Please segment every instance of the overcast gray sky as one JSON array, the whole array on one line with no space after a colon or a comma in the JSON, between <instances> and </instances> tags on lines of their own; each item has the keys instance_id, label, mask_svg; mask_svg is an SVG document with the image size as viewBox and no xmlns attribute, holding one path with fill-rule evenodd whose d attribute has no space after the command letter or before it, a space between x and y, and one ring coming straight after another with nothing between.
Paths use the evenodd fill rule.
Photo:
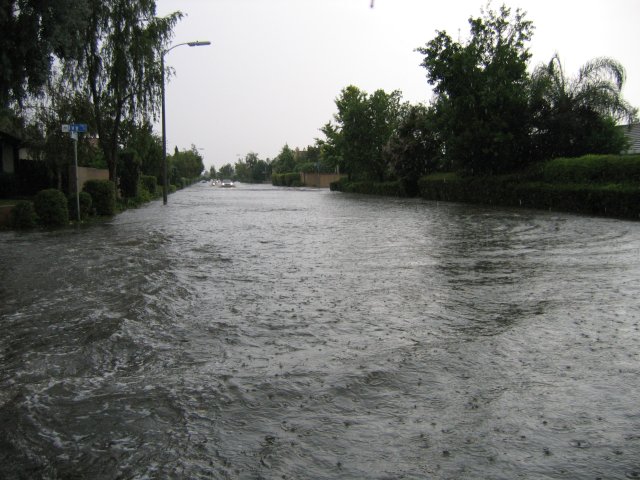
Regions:
<instances>
[{"instance_id":1,"label":"overcast gray sky","mask_svg":"<svg viewBox=\"0 0 640 480\"><path fill-rule=\"evenodd\" d=\"M189 149L192 143L201 150L206 167L234 163L251 151L263 159L275 157L285 143L294 148L304 148L323 135L318 131L335 113L335 99L343 88L352 84L370 93L377 89L400 90L407 101L428 103L432 96L421 62L423 57L414 50L434 38L436 30L446 30L453 38L468 39L468 17L480 15L485 0L375 0L374 8L370 8L371 0L157 0L159 17L178 10L186 14L175 29L173 44L195 40L210 40L212 46L193 48L182 46L167 53L166 64L176 70L167 83L167 148ZM572 77L585 62L599 56L613 57L625 66L628 76L623 96L636 107L640 106L640 26L640 0L508 0L491 2L495 10L503 3L515 9L522 8L536 28L529 46L532 54L530 70L537 64L548 61L556 51L561 56L567 73Z\"/></svg>"}]
</instances>

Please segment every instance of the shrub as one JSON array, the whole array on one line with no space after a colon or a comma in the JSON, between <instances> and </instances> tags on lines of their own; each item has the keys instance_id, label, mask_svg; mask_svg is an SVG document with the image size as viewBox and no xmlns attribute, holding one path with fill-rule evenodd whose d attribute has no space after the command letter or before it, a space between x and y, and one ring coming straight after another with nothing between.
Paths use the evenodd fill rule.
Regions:
<instances>
[{"instance_id":1,"label":"shrub","mask_svg":"<svg viewBox=\"0 0 640 480\"><path fill-rule=\"evenodd\" d=\"M138 193L138 186L140 175L141 162L136 151L131 150L120 152L118 165L120 173L120 189L123 196L127 198L136 197Z\"/></svg>"},{"instance_id":2,"label":"shrub","mask_svg":"<svg viewBox=\"0 0 640 480\"><path fill-rule=\"evenodd\" d=\"M343 177L338 180L331 182L329 187L331 192L332 191L344 191L345 185L348 181L347 177Z\"/></svg>"},{"instance_id":3,"label":"shrub","mask_svg":"<svg viewBox=\"0 0 640 480\"><path fill-rule=\"evenodd\" d=\"M515 206L590 214L639 219L640 215L640 187L631 184L577 183L553 183L538 181L525 181L513 175L478 177L460 177L454 174L436 174L420 178L420 193L424 199L432 200Z\"/></svg>"},{"instance_id":4,"label":"shrub","mask_svg":"<svg viewBox=\"0 0 640 480\"><path fill-rule=\"evenodd\" d=\"M454 173L440 173L422 177L419 181L420 194L423 198L431 200L503 205L521 205L521 200L514 188L522 181L518 175L504 175L473 177L461 177Z\"/></svg>"},{"instance_id":5,"label":"shrub","mask_svg":"<svg viewBox=\"0 0 640 480\"><path fill-rule=\"evenodd\" d=\"M46 226L62 226L68 224L69 220L69 215L66 197L62 192L56 189L46 189L37 193L34 199L34 207L40 223Z\"/></svg>"},{"instance_id":6,"label":"shrub","mask_svg":"<svg viewBox=\"0 0 640 480\"><path fill-rule=\"evenodd\" d=\"M83 190L91 195L93 206L97 215L103 215L107 216L116 214L116 192L114 183L108 180L90 180L85 183Z\"/></svg>"},{"instance_id":7,"label":"shrub","mask_svg":"<svg viewBox=\"0 0 640 480\"><path fill-rule=\"evenodd\" d=\"M298 187L303 185L300 180L300 174L295 172L289 172L291 173L286 173L272 174L272 185L277 186Z\"/></svg>"},{"instance_id":8,"label":"shrub","mask_svg":"<svg viewBox=\"0 0 640 480\"><path fill-rule=\"evenodd\" d=\"M84 220L88 218L91 212L92 204L92 198L90 194L85 191L81 191L79 195L80 211L80 219ZM77 213L77 204L78 202L75 194L71 194L68 198L68 205L69 215L72 220L77 220L78 216Z\"/></svg>"},{"instance_id":9,"label":"shrub","mask_svg":"<svg viewBox=\"0 0 640 480\"><path fill-rule=\"evenodd\" d=\"M617 183L640 182L640 155L587 155L582 157L570 158L558 158L542 163L533 173L534 178L541 181L551 183Z\"/></svg>"},{"instance_id":10,"label":"shrub","mask_svg":"<svg viewBox=\"0 0 640 480\"><path fill-rule=\"evenodd\" d=\"M153 195L148 191L146 189L142 183L141 183L138 190L138 194L136 198L137 199L142 203L145 203L149 202L155 198L155 196Z\"/></svg>"},{"instance_id":11,"label":"shrub","mask_svg":"<svg viewBox=\"0 0 640 480\"><path fill-rule=\"evenodd\" d=\"M385 196L406 197L407 195L400 181L380 182L361 181L357 182L351 182L345 179L330 183L330 189L336 191L340 191L348 193L354 193Z\"/></svg>"},{"instance_id":12,"label":"shrub","mask_svg":"<svg viewBox=\"0 0 640 480\"><path fill-rule=\"evenodd\" d=\"M11 215L10 224L12 228L21 229L25 229L34 227L36 222L36 213L32 202L28 201L18 201L12 210Z\"/></svg>"},{"instance_id":13,"label":"shrub","mask_svg":"<svg viewBox=\"0 0 640 480\"><path fill-rule=\"evenodd\" d=\"M586 214L603 215L636 219L640 218L640 188L636 186L628 186L616 184L601 185L583 184L553 184L537 182L530 182L517 185L515 191L523 206L560 211L568 211Z\"/></svg>"},{"instance_id":14,"label":"shrub","mask_svg":"<svg viewBox=\"0 0 640 480\"><path fill-rule=\"evenodd\" d=\"M152 175L140 175L140 186L154 198L158 193L158 187L157 178Z\"/></svg>"}]
</instances>

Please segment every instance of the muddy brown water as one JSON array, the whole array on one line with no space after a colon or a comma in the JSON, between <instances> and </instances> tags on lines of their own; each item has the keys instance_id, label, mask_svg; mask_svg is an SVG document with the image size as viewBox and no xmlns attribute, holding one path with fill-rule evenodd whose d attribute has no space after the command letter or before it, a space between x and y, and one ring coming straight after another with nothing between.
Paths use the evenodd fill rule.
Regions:
<instances>
[{"instance_id":1,"label":"muddy brown water","mask_svg":"<svg viewBox=\"0 0 640 480\"><path fill-rule=\"evenodd\" d=\"M544 212L349 195L325 191L241 185L231 190L199 184L170 196L168 206L155 202L101 224L76 229L0 234L0 478L381 479L640 479L640 223Z\"/></svg>"}]
</instances>

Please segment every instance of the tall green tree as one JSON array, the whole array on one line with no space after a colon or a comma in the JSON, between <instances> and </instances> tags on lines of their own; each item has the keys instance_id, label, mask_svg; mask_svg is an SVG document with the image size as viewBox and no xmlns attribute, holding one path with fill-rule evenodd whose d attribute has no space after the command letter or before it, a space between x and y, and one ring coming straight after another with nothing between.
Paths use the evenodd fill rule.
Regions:
<instances>
[{"instance_id":1,"label":"tall green tree","mask_svg":"<svg viewBox=\"0 0 640 480\"><path fill-rule=\"evenodd\" d=\"M272 168L274 173L286 173L295 172L296 165L295 156L293 151L286 143L280 152L272 162Z\"/></svg>"},{"instance_id":2,"label":"tall green tree","mask_svg":"<svg viewBox=\"0 0 640 480\"><path fill-rule=\"evenodd\" d=\"M78 161L80 166L102 168L106 166L101 152L96 146L95 127L92 121L92 105L88 98L81 92L69 88L64 79L54 74L51 78L49 85L44 89L44 97L34 105L34 114L30 117L33 122L28 130L26 140L32 157L45 161L50 172L56 179L54 185L59 189L64 189L63 178L66 174L67 169L74 157L73 142L70 138L68 133L61 132L61 124L80 123L88 123L88 132L79 136L77 145L78 149Z\"/></svg>"},{"instance_id":3,"label":"tall green tree","mask_svg":"<svg viewBox=\"0 0 640 480\"><path fill-rule=\"evenodd\" d=\"M75 80L78 86L89 93L93 106L95 122L101 148L108 164L110 180L117 177L117 157L123 120L140 121L148 120L158 110L162 75L160 59L172 36L172 29L182 15L178 12L163 18L156 17L156 5L154 0L85 0L88 6L85 30L81 33L84 47L80 59L65 62L65 72Z\"/></svg>"},{"instance_id":4,"label":"tall green tree","mask_svg":"<svg viewBox=\"0 0 640 480\"><path fill-rule=\"evenodd\" d=\"M242 182L250 183L251 179L251 170L249 165L242 159L240 159L234 164L235 176L236 179Z\"/></svg>"},{"instance_id":5,"label":"tall green tree","mask_svg":"<svg viewBox=\"0 0 640 480\"><path fill-rule=\"evenodd\" d=\"M540 65L533 71L531 85L531 108L534 113L533 145L536 156L543 159L578 156L590 153L618 153L625 148L624 133L615 125L621 121L631 123L636 119L637 110L622 98L622 89L625 79L625 71L621 64L610 58L597 58L585 64L575 78L566 77L559 55L554 55L549 63Z\"/></svg>"},{"instance_id":6,"label":"tall green tree","mask_svg":"<svg viewBox=\"0 0 640 480\"><path fill-rule=\"evenodd\" d=\"M46 85L51 73L54 57L65 59L78 57L84 40L80 34L86 28L87 12L87 2L83 0L0 0L0 109L8 108L13 102L21 104L27 95L38 95Z\"/></svg>"},{"instance_id":7,"label":"tall green tree","mask_svg":"<svg viewBox=\"0 0 640 480\"><path fill-rule=\"evenodd\" d=\"M331 173L335 171L335 164L327 158L322 156L322 148L318 142L317 144L308 146L301 150L297 148L295 152L296 166L296 171L310 173L320 172L323 173Z\"/></svg>"},{"instance_id":8,"label":"tall green tree","mask_svg":"<svg viewBox=\"0 0 640 480\"><path fill-rule=\"evenodd\" d=\"M354 86L349 86L342 90L341 94L336 100L337 112L334 116L335 124L330 122L320 130L325 134L328 151L334 150L334 155L342 160L345 172L353 176L380 181L384 181L389 171L388 159L385 153L385 147L400 121L403 109L407 106L402 104L400 91L394 91L389 94L380 89L370 95Z\"/></svg>"},{"instance_id":9,"label":"tall green tree","mask_svg":"<svg viewBox=\"0 0 640 480\"><path fill-rule=\"evenodd\" d=\"M268 177L270 169L270 165L265 161L259 158L257 153L251 152L245 156L244 160L236 161L235 170L236 178L242 182L251 183L263 183Z\"/></svg>"},{"instance_id":10,"label":"tall green tree","mask_svg":"<svg viewBox=\"0 0 640 480\"><path fill-rule=\"evenodd\" d=\"M330 123L326 123L320 130L324 133L325 137L324 139L320 138L316 139L316 146L318 150L321 164L325 166L327 172L346 172L345 165L341 149L337 144L340 140L336 126Z\"/></svg>"},{"instance_id":11,"label":"tall green tree","mask_svg":"<svg viewBox=\"0 0 640 480\"><path fill-rule=\"evenodd\" d=\"M529 159L529 136L530 128L528 110L528 80L527 65L530 55L526 45L532 36L533 24L525 19L525 14L518 9L512 17L510 8L502 6L498 12L488 9L481 18L469 18L470 38L466 43L455 42L445 31L438 32L435 38L417 51L424 55L422 65L427 71L428 82L434 86L437 119L446 149L446 155L458 170L468 173L496 173L521 168Z\"/></svg>"},{"instance_id":12,"label":"tall green tree","mask_svg":"<svg viewBox=\"0 0 640 480\"><path fill-rule=\"evenodd\" d=\"M227 163L220 168L218 172L218 178L221 179L233 179L235 176L234 168L232 164L231 163Z\"/></svg>"},{"instance_id":13,"label":"tall green tree","mask_svg":"<svg viewBox=\"0 0 640 480\"><path fill-rule=\"evenodd\" d=\"M157 176L158 184L161 184L163 172L162 169L162 140L158 135L153 133L153 128L150 122L135 123L130 121L124 121L122 128L121 141L126 149L135 151L140 162L141 174Z\"/></svg>"},{"instance_id":14,"label":"tall green tree","mask_svg":"<svg viewBox=\"0 0 640 480\"><path fill-rule=\"evenodd\" d=\"M181 151L176 147L173 154L167 158L170 166L170 179L171 183L177 185L182 183L180 179L193 180L199 177L204 170L204 165L202 156L199 153L196 146L192 145L190 150Z\"/></svg>"},{"instance_id":15,"label":"tall green tree","mask_svg":"<svg viewBox=\"0 0 640 480\"><path fill-rule=\"evenodd\" d=\"M442 141L434 119L435 113L434 108L421 105L413 105L406 112L389 142L388 150L395 173L401 182L406 193L410 196L418 195L418 181L420 177L436 170L441 166L442 148Z\"/></svg>"}]
</instances>

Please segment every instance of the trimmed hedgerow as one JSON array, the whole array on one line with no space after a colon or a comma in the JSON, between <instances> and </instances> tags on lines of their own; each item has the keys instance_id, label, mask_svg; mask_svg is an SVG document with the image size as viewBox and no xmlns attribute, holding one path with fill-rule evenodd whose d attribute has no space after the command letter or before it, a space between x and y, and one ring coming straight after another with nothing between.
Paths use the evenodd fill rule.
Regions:
<instances>
[{"instance_id":1,"label":"trimmed hedgerow","mask_svg":"<svg viewBox=\"0 0 640 480\"><path fill-rule=\"evenodd\" d=\"M582 157L572 158L558 158L542 163L532 171L532 179L548 183L577 183L581 184L588 183L626 183L633 182L640 183L640 155L587 155Z\"/></svg>"},{"instance_id":2,"label":"trimmed hedgerow","mask_svg":"<svg viewBox=\"0 0 640 480\"><path fill-rule=\"evenodd\" d=\"M536 182L529 182L514 186L513 192L520 199L518 204L528 207L562 211L636 219L640 219L640 186L613 184L555 184Z\"/></svg>"},{"instance_id":3,"label":"trimmed hedgerow","mask_svg":"<svg viewBox=\"0 0 640 480\"><path fill-rule=\"evenodd\" d=\"M300 179L300 173L294 172L288 173L276 173L272 174L272 184L276 186L299 187L303 185Z\"/></svg>"},{"instance_id":4,"label":"trimmed hedgerow","mask_svg":"<svg viewBox=\"0 0 640 480\"><path fill-rule=\"evenodd\" d=\"M18 201L12 209L10 216L10 226L15 229L24 229L33 228L36 224L36 213L32 202L24 200L22 201Z\"/></svg>"},{"instance_id":5,"label":"trimmed hedgerow","mask_svg":"<svg viewBox=\"0 0 640 480\"><path fill-rule=\"evenodd\" d=\"M461 177L455 174L437 174L420 178L420 196L429 200L515 206L627 218L640 219L640 188L639 184L593 183L552 183L526 179L515 176Z\"/></svg>"},{"instance_id":6,"label":"trimmed hedgerow","mask_svg":"<svg viewBox=\"0 0 640 480\"><path fill-rule=\"evenodd\" d=\"M69 220L69 215L67 203L67 199L63 193L56 189L47 189L39 191L34 198L34 208L39 221L42 225L49 226L63 226L68 224Z\"/></svg>"},{"instance_id":7,"label":"trimmed hedgerow","mask_svg":"<svg viewBox=\"0 0 640 480\"><path fill-rule=\"evenodd\" d=\"M407 196L406 192L399 180L386 182L371 182L367 181L351 182L345 179L330 183L330 190L352 193L388 196L403 197Z\"/></svg>"},{"instance_id":8,"label":"trimmed hedgerow","mask_svg":"<svg viewBox=\"0 0 640 480\"><path fill-rule=\"evenodd\" d=\"M116 214L116 194L115 185L112 181L106 180L90 180L85 183L83 190L91 195L93 207L97 215L110 216Z\"/></svg>"}]
</instances>

